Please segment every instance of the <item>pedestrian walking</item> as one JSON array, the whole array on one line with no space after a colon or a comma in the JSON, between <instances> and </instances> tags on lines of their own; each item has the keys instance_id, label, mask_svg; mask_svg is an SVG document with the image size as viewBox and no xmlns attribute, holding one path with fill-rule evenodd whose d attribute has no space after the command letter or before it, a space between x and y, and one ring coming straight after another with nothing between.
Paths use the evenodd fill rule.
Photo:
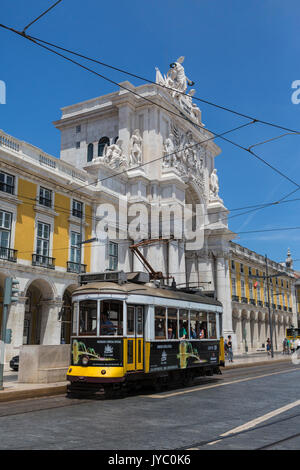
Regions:
<instances>
[{"instance_id":1,"label":"pedestrian walking","mask_svg":"<svg viewBox=\"0 0 300 470\"><path fill-rule=\"evenodd\" d=\"M299 350L300 348L300 339L299 337L296 341L296 350Z\"/></svg>"},{"instance_id":2,"label":"pedestrian walking","mask_svg":"<svg viewBox=\"0 0 300 470\"><path fill-rule=\"evenodd\" d=\"M271 342L269 337L266 342L266 344L267 354L270 355L271 347Z\"/></svg>"},{"instance_id":3,"label":"pedestrian walking","mask_svg":"<svg viewBox=\"0 0 300 470\"><path fill-rule=\"evenodd\" d=\"M233 362L233 357L232 342L230 334L228 337L227 344L227 350L228 358L229 362Z\"/></svg>"},{"instance_id":4,"label":"pedestrian walking","mask_svg":"<svg viewBox=\"0 0 300 470\"><path fill-rule=\"evenodd\" d=\"M287 354L287 340L288 339L284 338L283 343L283 354Z\"/></svg>"},{"instance_id":5,"label":"pedestrian walking","mask_svg":"<svg viewBox=\"0 0 300 470\"><path fill-rule=\"evenodd\" d=\"M228 347L227 340L225 337L224 344L224 349L225 359L227 359L228 353Z\"/></svg>"},{"instance_id":6,"label":"pedestrian walking","mask_svg":"<svg viewBox=\"0 0 300 470\"><path fill-rule=\"evenodd\" d=\"M290 352L290 340L288 339L286 340L286 344L287 354L291 353Z\"/></svg>"}]
</instances>

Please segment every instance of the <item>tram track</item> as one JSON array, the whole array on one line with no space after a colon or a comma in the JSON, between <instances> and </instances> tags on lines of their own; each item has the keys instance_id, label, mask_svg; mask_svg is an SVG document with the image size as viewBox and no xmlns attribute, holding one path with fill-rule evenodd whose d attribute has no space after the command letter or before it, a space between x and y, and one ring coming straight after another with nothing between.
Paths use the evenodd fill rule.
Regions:
<instances>
[{"instance_id":1,"label":"tram track","mask_svg":"<svg viewBox=\"0 0 300 470\"><path fill-rule=\"evenodd\" d=\"M230 434L225 436L218 435L208 440L205 440L190 444L190 445L177 448L177 450L199 450L203 447L208 445L212 445L216 443L222 442L239 437L239 436L269 428L272 426L277 426L283 423L291 420L300 417L300 412L294 415L286 417L258 426L254 428L248 429ZM263 450L273 446L277 444L291 439L300 436L300 432L293 435L257 448L252 449L255 450Z\"/></svg>"}]
</instances>

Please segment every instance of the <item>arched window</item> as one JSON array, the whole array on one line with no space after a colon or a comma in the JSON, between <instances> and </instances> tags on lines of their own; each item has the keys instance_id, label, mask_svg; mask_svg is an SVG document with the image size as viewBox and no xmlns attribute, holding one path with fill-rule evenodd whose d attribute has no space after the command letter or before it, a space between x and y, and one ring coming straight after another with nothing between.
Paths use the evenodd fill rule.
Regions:
<instances>
[{"instance_id":1,"label":"arched window","mask_svg":"<svg viewBox=\"0 0 300 470\"><path fill-rule=\"evenodd\" d=\"M104 149L105 145L109 145L110 143L109 138L107 137L103 137L99 140L98 145L98 157L102 156L103 154Z\"/></svg>"},{"instance_id":2,"label":"arched window","mask_svg":"<svg viewBox=\"0 0 300 470\"><path fill-rule=\"evenodd\" d=\"M87 162L89 162L93 160L93 158L94 148L93 143L91 143L89 144L88 145L87 158Z\"/></svg>"}]
</instances>

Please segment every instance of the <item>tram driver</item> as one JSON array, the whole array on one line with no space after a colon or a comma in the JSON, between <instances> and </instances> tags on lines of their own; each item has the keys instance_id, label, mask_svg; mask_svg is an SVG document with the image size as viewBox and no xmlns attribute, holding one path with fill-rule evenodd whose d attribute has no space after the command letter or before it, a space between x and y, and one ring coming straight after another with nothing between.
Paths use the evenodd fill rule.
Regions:
<instances>
[{"instance_id":1,"label":"tram driver","mask_svg":"<svg viewBox=\"0 0 300 470\"><path fill-rule=\"evenodd\" d=\"M114 335L116 329L113 324L109 319L108 313L106 312L102 312L101 314L100 333L102 335Z\"/></svg>"}]
</instances>

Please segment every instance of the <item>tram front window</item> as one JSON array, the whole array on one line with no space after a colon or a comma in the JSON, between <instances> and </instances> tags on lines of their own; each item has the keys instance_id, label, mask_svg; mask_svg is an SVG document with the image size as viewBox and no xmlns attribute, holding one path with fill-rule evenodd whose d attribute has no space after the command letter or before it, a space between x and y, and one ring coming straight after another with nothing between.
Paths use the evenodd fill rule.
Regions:
<instances>
[{"instance_id":1,"label":"tram front window","mask_svg":"<svg viewBox=\"0 0 300 470\"><path fill-rule=\"evenodd\" d=\"M96 335L97 331L97 300L86 300L88 301L83 301L79 303L79 335Z\"/></svg>"},{"instance_id":2,"label":"tram front window","mask_svg":"<svg viewBox=\"0 0 300 470\"><path fill-rule=\"evenodd\" d=\"M161 307L155 307L155 339L166 339L166 309Z\"/></svg>"},{"instance_id":3,"label":"tram front window","mask_svg":"<svg viewBox=\"0 0 300 470\"><path fill-rule=\"evenodd\" d=\"M117 301L104 300L101 301L100 316L100 335L108 336L115 335L123 335L123 302Z\"/></svg>"}]
</instances>

